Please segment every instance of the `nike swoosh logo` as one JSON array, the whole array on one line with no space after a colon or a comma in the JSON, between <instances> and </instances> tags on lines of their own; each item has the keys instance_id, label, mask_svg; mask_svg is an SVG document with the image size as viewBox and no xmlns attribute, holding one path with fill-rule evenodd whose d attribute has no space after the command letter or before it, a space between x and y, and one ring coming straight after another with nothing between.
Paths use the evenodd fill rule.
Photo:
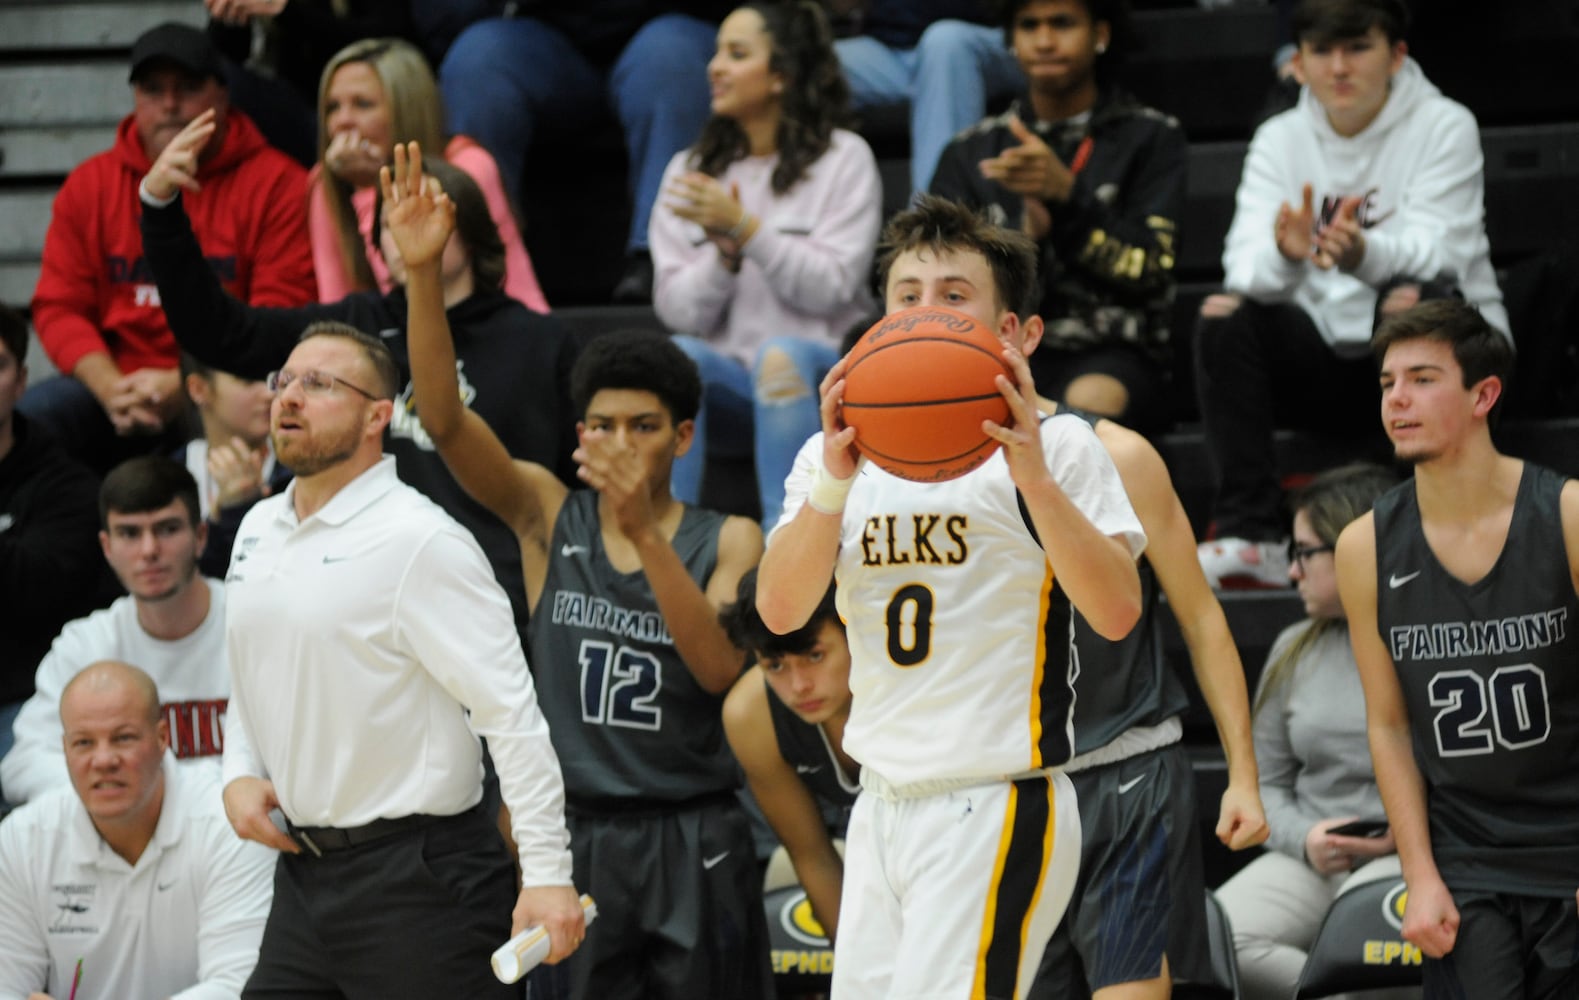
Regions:
<instances>
[{"instance_id":1,"label":"nike swoosh logo","mask_svg":"<svg viewBox=\"0 0 1579 1000\"><path fill-rule=\"evenodd\" d=\"M810 774L820 772L822 766L816 766L801 764L796 764L796 772L799 774Z\"/></svg>"},{"instance_id":2,"label":"nike swoosh logo","mask_svg":"<svg viewBox=\"0 0 1579 1000\"><path fill-rule=\"evenodd\" d=\"M1397 589L1403 586L1419 576L1422 571L1415 571L1415 572L1402 576L1394 574L1389 577L1389 585L1390 589Z\"/></svg>"},{"instance_id":3,"label":"nike swoosh logo","mask_svg":"<svg viewBox=\"0 0 1579 1000\"><path fill-rule=\"evenodd\" d=\"M561 549L561 555L568 558L579 553L585 553L590 551L588 546L564 544Z\"/></svg>"},{"instance_id":4,"label":"nike swoosh logo","mask_svg":"<svg viewBox=\"0 0 1579 1000\"><path fill-rule=\"evenodd\" d=\"M156 884L157 890L161 892L168 890L177 883L173 880L172 882L161 884Z\"/></svg>"},{"instance_id":5,"label":"nike swoosh logo","mask_svg":"<svg viewBox=\"0 0 1579 1000\"><path fill-rule=\"evenodd\" d=\"M1146 780L1149 775L1140 775L1126 782L1121 783L1118 787L1118 793L1121 795L1125 794L1140 783Z\"/></svg>"},{"instance_id":6,"label":"nike swoosh logo","mask_svg":"<svg viewBox=\"0 0 1579 1000\"><path fill-rule=\"evenodd\" d=\"M331 564L346 561L353 558L353 556L347 555L334 556L328 555L323 555L323 564Z\"/></svg>"},{"instance_id":7,"label":"nike swoosh logo","mask_svg":"<svg viewBox=\"0 0 1579 1000\"><path fill-rule=\"evenodd\" d=\"M713 857L704 859L702 863L703 870L710 870L727 858L730 852L726 851Z\"/></svg>"}]
</instances>

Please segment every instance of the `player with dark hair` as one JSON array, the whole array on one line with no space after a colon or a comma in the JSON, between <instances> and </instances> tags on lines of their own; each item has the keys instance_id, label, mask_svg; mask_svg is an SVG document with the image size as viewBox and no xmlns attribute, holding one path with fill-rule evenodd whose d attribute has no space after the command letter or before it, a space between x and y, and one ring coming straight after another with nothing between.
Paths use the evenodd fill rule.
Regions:
<instances>
[{"instance_id":1,"label":"player with dark hair","mask_svg":"<svg viewBox=\"0 0 1579 1000\"><path fill-rule=\"evenodd\" d=\"M1032 366L1044 395L1144 430L1157 430L1168 422L1166 383L1178 221L1183 209L1187 152L1184 134L1177 121L1135 100L1114 79L1128 33L1128 5L1120 0L1013 0L1002 11L1005 40L1025 74L1028 90L1004 114L988 118L958 135L943 153L930 191L986 211L995 222L1025 231L1037 241L1041 270L1040 312L1046 327Z\"/></svg>"},{"instance_id":2,"label":"player with dark hair","mask_svg":"<svg viewBox=\"0 0 1579 1000\"><path fill-rule=\"evenodd\" d=\"M859 764L843 750L843 736L850 710L849 674L850 652L831 586L804 626L783 636L773 633L763 623L755 607L756 570L742 577L735 602L724 609L720 618L735 644L757 660L726 697L723 713L726 735L746 776L752 795L784 848L818 920L830 940L836 940L843 868L823 806L847 811L859 791Z\"/></svg>"},{"instance_id":3,"label":"player with dark hair","mask_svg":"<svg viewBox=\"0 0 1579 1000\"><path fill-rule=\"evenodd\" d=\"M386 226L407 266L411 307L409 334L416 400L425 427L461 486L508 525L519 541L530 619L530 652L538 691L564 771L575 881L601 904L582 951L561 970L541 974L533 989L584 998L650 995L752 998L772 995L760 882L746 818L735 797L736 772L721 733L720 701L745 662L716 617L761 553L760 531L752 521L687 506L668 492L673 460L688 447L702 388L695 366L668 338L653 333L607 334L587 345L570 378L579 413L578 476L592 489L570 492L545 467L511 458L484 422L460 404L440 285L441 253L453 226L453 204L424 184L417 148L396 145L394 172L385 174Z\"/></svg>"},{"instance_id":4,"label":"player with dark hair","mask_svg":"<svg viewBox=\"0 0 1579 1000\"><path fill-rule=\"evenodd\" d=\"M1579 922L1574 913L1579 864L1579 632L1579 483L1497 451L1489 430L1513 360L1504 336L1465 302L1426 302L1384 322L1377 332L1382 422L1400 460L1414 464L1415 478L1388 492L1337 540L1339 587L1365 692L1370 752L1408 890L1402 934L1423 951L1426 998L1568 998L1579 994Z\"/></svg>"},{"instance_id":5,"label":"player with dark hair","mask_svg":"<svg viewBox=\"0 0 1579 1000\"><path fill-rule=\"evenodd\" d=\"M1109 420L1038 399L1044 414L1067 412L1090 424L1116 468L1149 542L1139 569L1143 598L1143 621L1119 642L1109 642L1076 615L1072 647L1079 663L1073 719L1076 757L1066 765L1081 804L1083 846L1079 879L1065 919L1049 944L1032 997L1096 990L1099 996L1166 996L1174 981L1205 980L1204 887L1192 778L1180 744L1187 697L1180 681L1153 648L1150 616L1164 593L1187 643L1196 679L1219 730L1230 776L1215 828L1220 841L1237 850L1266 839L1242 667L1223 612L1199 570L1190 525L1159 454L1142 436ZM1034 250L1025 235L992 224L963 205L927 197L890 223L882 265L891 304L945 304L987 320L991 300L1028 303L1034 279ZM978 254L990 274L972 282L953 259ZM1042 319L1033 315L1024 320L1028 334L1040 334Z\"/></svg>"},{"instance_id":6,"label":"player with dark hair","mask_svg":"<svg viewBox=\"0 0 1579 1000\"><path fill-rule=\"evenodd\" d=\"M1061 767L1072 754L1072 616L1078 611L1105 639L1122 639L1141 616L1141 591L1135 561L1146 542L1114 467L1087 423L1066 416L1041 420L1027 360L1040 331L1021 324L1016 308L992 282L990 255L1029 279L1035 257L1024 235L1002 232L955 205L934 223L925 213L949 204L932 198L893 226L908 243L884 258L887 309L935 303L975 314L1002 342L1015 379L996 379L1012 418L982 425L1001 446L985 463L959 478L938 483L908 482L858 458L854 430L839 418L845 362L836 364L820 387L823 430L802 448L786 486L785 514L774 531L758 577L757 606L768 629L784 633L804 626L837 573L839 612L848 625L853 700L844 749L862 764L862 787L849 826L833 992L884 996L959 995L1023 996L1073 889L1079 861L1079 817L1073 789ZM941 231L950 227L987 235L988 251L942 240Z\"/></svg>"}]
</instances>

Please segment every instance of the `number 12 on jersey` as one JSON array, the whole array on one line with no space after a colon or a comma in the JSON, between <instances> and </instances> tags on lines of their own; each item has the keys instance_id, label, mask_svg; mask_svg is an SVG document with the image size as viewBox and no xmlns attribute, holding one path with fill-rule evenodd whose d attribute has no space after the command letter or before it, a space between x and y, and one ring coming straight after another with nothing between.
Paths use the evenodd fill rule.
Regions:
<instances>
[{"instance_id":1,"label":"number 12 on jersey","mask_svg":"<svg viewBox=\"0 0 1579 1000\"><path fill-rule=\"evenodd\" d=\"M584 721L588 723L656 731L662 727L662 710L653 704L661 687L662 662L653 654L598 640L583 640L580 649L582 712Z\"/></svg>"}]
</instances>

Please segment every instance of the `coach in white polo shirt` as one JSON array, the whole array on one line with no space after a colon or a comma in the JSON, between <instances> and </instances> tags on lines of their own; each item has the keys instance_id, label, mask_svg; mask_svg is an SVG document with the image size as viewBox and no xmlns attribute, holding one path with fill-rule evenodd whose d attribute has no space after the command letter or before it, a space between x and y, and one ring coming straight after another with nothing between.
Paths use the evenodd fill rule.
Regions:
<instances>
[{"instance_id":1,"label":"coach in white polo shirt","mask_svg":"<svg viewBox=\"0 0 1579 1000\"><path fill-rule=\"evenodd\" d=\"M520 997L491 976L488 955L515 931L540 923L550 930L552 962L572 952L585 930L571 877L562 780L505 596L473 538L436 505L400 481L380 446L397 386L396 366L382 342L342 323L313 323L277 374L271 417L274 452L297 476L285 492L255 504L238 531L227 582L232 697L223 764L226 809L238 834L284 850L276 873L274 905L246 997L377 996L381 998ZM511 921L514 869L492 818L479 809L483 776L479 735L489 739L524 878ZM268 818L277 805L288 821L289 837Z\"/></svg>"},{"instance_id":2,"label":"coach in white polo shirt","mask_svg":"<svg viewBox=\"0 0 1579 1000\"><path fill-rule=\"evenodd\" d=\"M142 1000L218 1000L237 997L254 964L269 906L273 852L235 838L222 813L217 769L177 766L154 682L141 670L113 660L88 665L66 685L59 704L71 785L44 793L0 823L0 1000L42 996Z\"/></svg>"}]
</instances>

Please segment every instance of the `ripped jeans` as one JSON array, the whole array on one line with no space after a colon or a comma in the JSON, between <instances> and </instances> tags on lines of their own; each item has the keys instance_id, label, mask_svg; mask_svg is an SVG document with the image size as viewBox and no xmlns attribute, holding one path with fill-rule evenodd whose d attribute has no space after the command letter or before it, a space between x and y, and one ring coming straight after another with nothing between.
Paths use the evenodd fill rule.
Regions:
<instances>
[{"instance_id":1,"label":"ripped jeans","mask_svg":"<svg viewBox=\"0 0 1579 1000\"><path fill-rule=\"evenodd\" d=\"M784 483L799 449L820 427L818 385L840 355L831 343L792 336L772 338L759 351L749 372L739 361L697 338L677 334L672 340L697 363L703 383L703 395L690 451L674 461L671 490L680 501L697 504L708 457L736 459L753 456L764 531L770 531L779 519L784 499Z\"/></svg>"}]
</instances>

